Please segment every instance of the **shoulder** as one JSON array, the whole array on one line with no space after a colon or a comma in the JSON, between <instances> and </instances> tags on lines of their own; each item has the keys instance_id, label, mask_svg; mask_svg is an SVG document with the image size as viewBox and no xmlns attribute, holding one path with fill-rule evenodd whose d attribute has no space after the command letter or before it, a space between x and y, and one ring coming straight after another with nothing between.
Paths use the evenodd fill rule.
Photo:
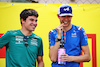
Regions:
<instances>
[{"instance_id":1,"label":"shoulder","mask_svg":"<svg viewBox=\"0 0 100 67\"><path fill-rule=\"evenodd\" d=\"M16 33L17 33L21 30L10 30L8 32L13 34Z\"/></svg>"},{"instance_id":2,"label":"shoulder","mask_svg":"<svg viewBox=\"0 0 100 67\"><path fill-rule=\"evenodd\" d=\"M49 34L52 33L56 33L57 32L56 28L51 30L50 29Z\"/></svg>"},{"instance_id":3,"label":"shoulder","mask_svg":"<svg viewBox=\"0 0 100 67\"><path fill-rule=\"evenodd\" d=\"M19 30L11 30L7 31L4 35L9 35L9 36L14 34Z\"/></svg>"},{"instance_id":4,"label":"shoulder","mask_svg":"<svg viewBox=\"0 0 100 67\"><path fill-rule=\"evenodd\" d=\"M84 28L81 26L71 25L74 27L72 28L78 31L84 31Z\"/></svg>"},{"instance_id":5,"label":"shoulder","mask_svg":"<svg viewBox=\"0 0 100 67\"><path fill-rule=\"evenodd\" d=\"M33 33L32 32L32 37L37 39L41 40L43 39L39 36Z\"/></svg>"},{"instance_id":6,"label":"shoulder","mask_svg":"<svg viewBox=\"0 0 100 67\"><path fill-rule=\"evenodd\" d=\"M86 35L86 33L84 29L85 28L83 28L80 26L75 26L74 24L74 28L76 32L77 31L82 35Z\"/></svg>"}]
</instances>

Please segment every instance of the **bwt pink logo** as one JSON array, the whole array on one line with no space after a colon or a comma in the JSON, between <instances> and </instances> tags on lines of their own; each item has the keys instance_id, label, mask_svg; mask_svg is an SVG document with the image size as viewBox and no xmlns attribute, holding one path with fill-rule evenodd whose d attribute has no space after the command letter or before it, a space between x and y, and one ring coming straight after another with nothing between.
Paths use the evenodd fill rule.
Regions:
<instances>
[{"instance_id":1,"label":"bwt pink logo","mask_svg":"<svg viewBox=\"0 0 100 67\"><path fill-rule=\"evenodd\" d=\"M88 39L91 39L92 41L92 67L97 67L96 52L96 34L87 34ZM6 48L7 47L2 47L4 48L0 49L0 58L5 58ZM83 63L82 64L81 62L80 67L83 67ZM0 38L2 35L4 34L0 34ZM81 54L82 54L82 53L81 52Z\"/></svg>"}]
</instances>

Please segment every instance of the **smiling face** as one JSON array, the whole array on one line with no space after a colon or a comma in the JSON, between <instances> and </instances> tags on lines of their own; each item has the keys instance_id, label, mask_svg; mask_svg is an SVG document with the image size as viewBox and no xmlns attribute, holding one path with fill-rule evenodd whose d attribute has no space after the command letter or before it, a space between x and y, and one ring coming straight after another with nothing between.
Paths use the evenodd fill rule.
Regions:
<instances>
[{"instance_id":1,"label":"smiling face","mask_svg":"<svg viewBox=\"0 0 100 67\"><path fill-rule=\"evenodd\" d=\"M72 24L71 23L72 16L59 16L58 14L58 17L60 20L61 25L63 23L64 23L64 27L67 27Z\"/></svg>"},{"instance_id":2,"label":"smiling face","mask_svg":"<svg viewBox=\"0 0 100 67\"><path fill-rule=\"evenodd\" d=\"M25 19L27 20L23 20L22 18L22 25L24 29L27 29L25 30L32 32L30 31L34 31L37 25L37 17L35 16L29 16Z\"/></svg>"}]
</instances>

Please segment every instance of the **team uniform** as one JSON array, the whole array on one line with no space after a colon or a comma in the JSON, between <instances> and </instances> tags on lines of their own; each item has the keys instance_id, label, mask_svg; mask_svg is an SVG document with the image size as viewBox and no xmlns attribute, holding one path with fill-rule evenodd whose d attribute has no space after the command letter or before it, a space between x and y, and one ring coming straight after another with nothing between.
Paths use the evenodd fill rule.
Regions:
<instances>
[{"instance_id":1,"label":"team uniform","mask_svg":"<svg viewBox=\"0 0 100 67\"><path fill-rule=\"evenodd\" d=\"M81 27L77 27L79 26L72 25L72 28L66 32L64 33L66 33L65 38L64 48L66 49L66 54L68 54L70 56L80 56L81 52L81 46L88 45L87 36L83 28ZM54 45L56 41L55 40L57 36L57 31L58 30L54 29L50 31L49 34L49 47L54 46ZM52 62L51 66L54 67L79 67L80 65L80 63L74 62L66 62L66 65L60 66L62 65L58 65L58 62L54 62L56 63ZM63 39L63 36L60 38ZM60 33L63 34L63 32Z\"/></svg>"},{"instance_id":2,"label":"team uniform","mask_svg":"<svg viewBox=\"0 0 100 67\"><path fill-rule=\"evenodd\" d=\"M6 67L36 67L36 60L37 56L43 56L43 46L42 39L38 36L33 33L32 34L31 36L27 36L28 46L27 48L25 45L25 41L24 40L25 34L24 36L20 30L15 30L13 31L9 31L4 34L0 39L0 48L3 48L1 47L6 46Z\"/></svg>"}]
</instances>

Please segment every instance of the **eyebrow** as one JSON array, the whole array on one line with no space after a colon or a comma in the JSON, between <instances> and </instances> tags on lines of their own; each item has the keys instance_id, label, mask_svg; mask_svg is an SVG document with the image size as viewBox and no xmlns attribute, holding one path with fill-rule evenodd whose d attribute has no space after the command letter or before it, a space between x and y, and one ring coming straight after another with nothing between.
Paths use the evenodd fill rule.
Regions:
<instances>
[{"instance_id":1,"label":"eyebrow","mask_svg":"<svg viewBox=\"0 0 100 67\"><path fill-rule=\"evenodd\" d=\"M30 20L35 20L32 18L30 18ZM37 22L37 19L36 20Z\"/></svg>"}]
</instances>

